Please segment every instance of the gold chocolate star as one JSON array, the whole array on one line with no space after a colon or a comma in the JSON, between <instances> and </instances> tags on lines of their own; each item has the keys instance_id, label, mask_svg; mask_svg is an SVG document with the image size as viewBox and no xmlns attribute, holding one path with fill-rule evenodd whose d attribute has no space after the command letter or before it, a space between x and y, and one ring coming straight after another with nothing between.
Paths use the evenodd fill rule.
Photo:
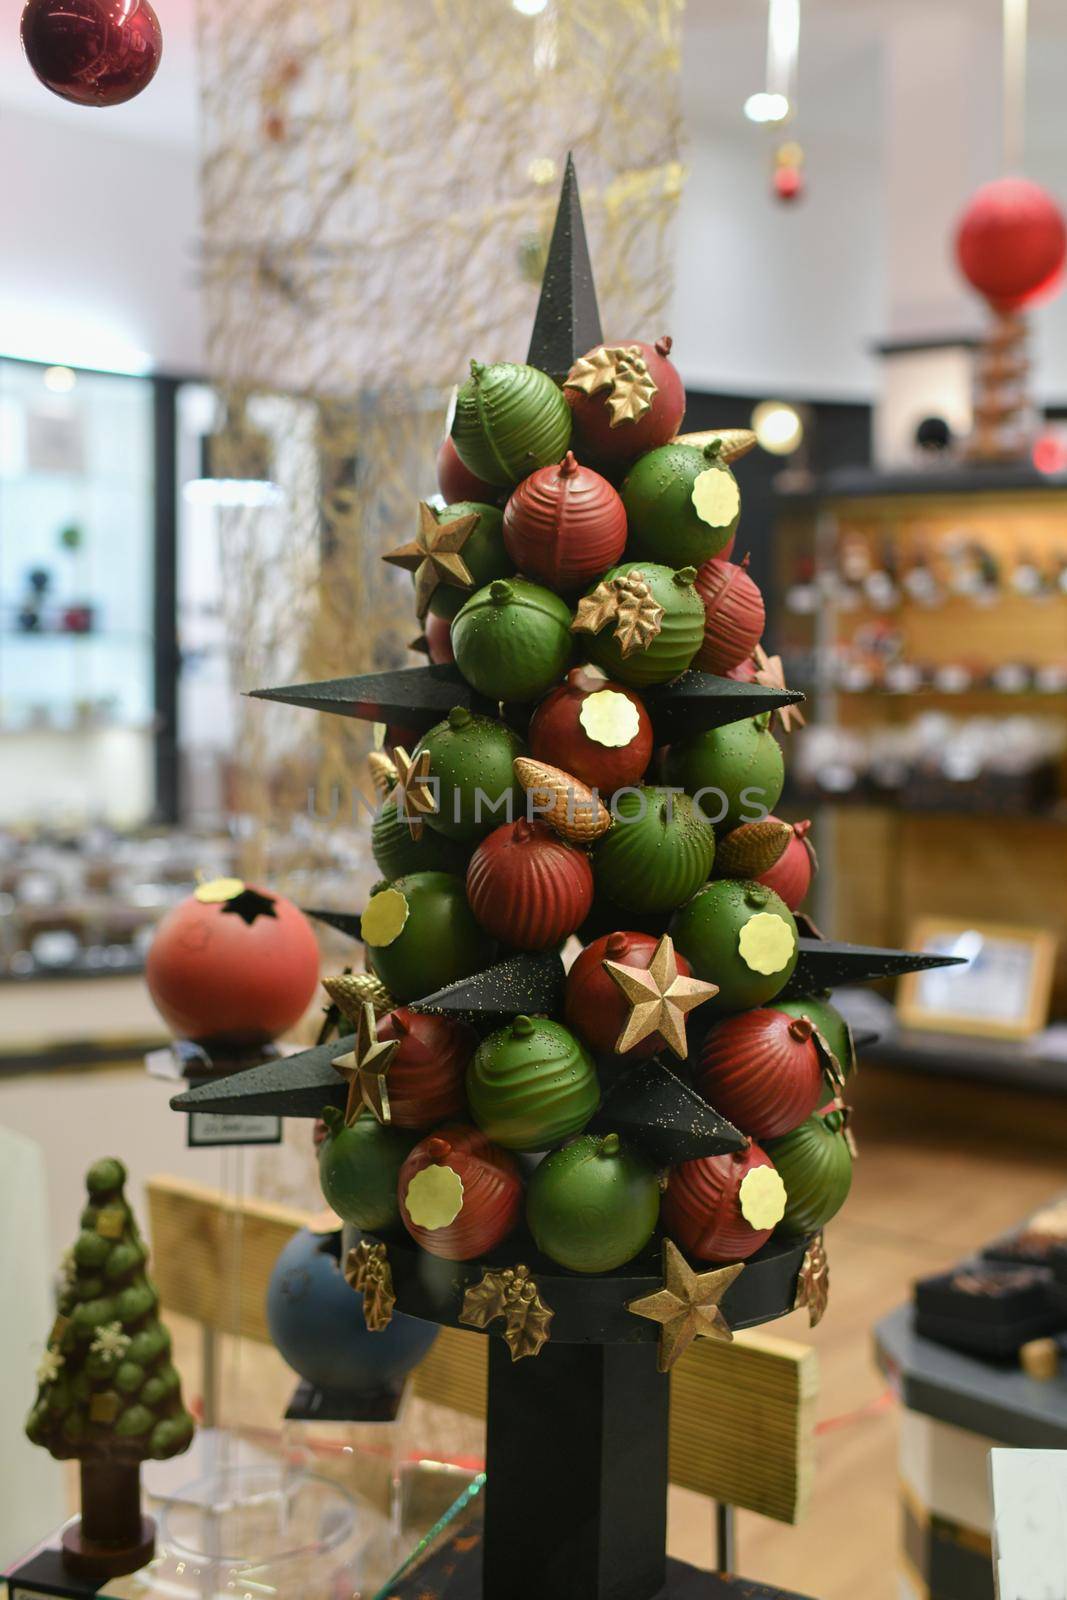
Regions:
<instances>
[{"instance_id":1,"label":"gold chocolate star","mask_svg":"<svg viewBox=\"0 0 1067 1600\"><path fill-rule=\"evenodd\" d=\"M780 655L769 656L759 643L752 654L756 666L755 681L766 688L785 690L787 686L785 681L783 664ZM783 732L791 732L795 720L796 726L804 726L806 720L796 704L776 707L773 714L778 718Z\"/></svg>"},{"instance_id":2,"label":"gold chocolate star","mask_svg":"<svg viewBox=\"0 0 1067 1600\"><path fill-rule=\"evenodd\" d=\"M719 1307L719 1303L725 1292L745 1268L742 1263L698 1273L692 1269L674 1243L667 1238L663 1242L664 1287L652 1294L627 1303L629 1312L661 1324L658 1365L661 1372L668 1372L696 1337L702 1336L724 1341L732 1341L733 1334Z\"/></svg>"},{"instance_id":3,"label":"gold chocolate star","mask_svg":"<svg viewBox=\"0 0 1067 1600\"><path fill-rule=\"evenodd\" d=\"M426 615L432 595L441 583L464 589L474 589L474 579L460 553L466 541L478 523L480 514L474 513L441 522L428 502L419 502L419 526L414 540L384 555L384 561L415 573L416 612L420 620Z\"/></svg>"},{"instance_id":4,"label":"gold chocolate star","mask_svg":"<svg viewBox=\"0 0 1067 1600\"><path fill-rule=\"evenodd\" d=\"M397 781L391 795L401 819L407 822L411 836L415 840L421 839L424 828L423 816L435 813L438 807L430 777L430 754L428 750L418 751L413 760L401 746L394 748Z\"/></svg>"},{"instance_id":5,"label":"gold chocolate star","mask_svg":"<svg viewBox=\"0 0 1067 1600\"><path fill-rule=\"evenodd\" d=\"M345 1110L345 1125L350 1128L364 1109L368 1109L380 1124L389 1124L391 1117L386 1078L388 1068L400 1044L399 1040L379 1041L377 1037L374 1006L367 1000L362 1006L359 1016L354 1051L334 1059L333 1066L348 1082L348 1097Z\"/></svg>"},{"instance_id":6,"label":"gold chocolate star","mask_svg":"<svg viewBox=\"0 0 1067 1600\"><path fill-rule=\"evenodd\" d=\"M623 1053L657 1032L677 1056L684 1059L688 1053L684 1015L718 992L717 985L679 974L672 940L666 933L658 943L647 969L608 959L601 963L631 1006L629 1016L615 1044L616 1052Z\"/></svg>"}]
</instances>

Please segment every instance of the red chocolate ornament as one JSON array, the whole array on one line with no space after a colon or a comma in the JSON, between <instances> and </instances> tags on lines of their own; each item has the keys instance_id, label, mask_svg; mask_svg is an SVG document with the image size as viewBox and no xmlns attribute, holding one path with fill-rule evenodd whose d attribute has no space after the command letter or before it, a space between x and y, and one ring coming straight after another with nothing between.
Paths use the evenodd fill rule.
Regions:
<instances>
[{"instance_id":1,"label":"red chocolate ornament","mask_svg":"<svg viewBox=\"0 0 1067 1600\"><path fill-rule=\"evenodd\" d=\"M28 0L21 17L21 39L28 62L40 82L57 96L83 106L111 107L132 99L151 83L162 55L162 35L158 19L148 0Z\"/></svg>"},{"instance_id":2,"label":"red chocolate ornament","mask_svg":"<svg viewBox=\"0 0 1067 1600\"><path fill-rule=\"evenodd\" d=\"M571 967L567 977L564 1004L564 1020L594 1052L615 1053L615 1044L628 1018L630 1008L622 992L602 965L608 959L646 970L660 940L646 933L619 931L601 937L586 946ZM621 1055L620 1062L644 1059L665 1048L665 1041L656 1033ZM679 975L692 976L688 962L676 950L675 954Z\"/></svg>"},{"instance_id":3,"label":"red chocolate ornament","mask_svg":"<svg viewBox=\"0 0 1067 1600\"><path fill-rule=\"evenodd\" d=\"M446 503L469 502L492 505L499 504L500 488L482 481L464 465L457 454L451 435L447 434L438 449L436 460L436 471L439 490Z\"/></svg>"},{"instance_id":4,"label":"red chocolate ornament","mask_svg":"<svg viewBox=\"0 0 1067 1600\"><path fill-rule=\"evenodd\" d=\"M662 1202L660 1222L665 1232L688 1254L702 1261L731 1262L746 1260L768 1240L775 1224L768 1221L774 1210L767 1211L768 1226L754 1226L742 1212L742 1185L752 1171L765 1168L775 1171L772 1161L758 1145L752 1142L745 1151L693 1160L671 1170L667 1190ZM780 1217L784 1212L784 1185Z\"/></svg>"},{"instance_id":5,"label":"red chocolate ornament","mask_svg":"<svg viewBox=\"0 0 1067 1600\"><path fill-rule=\"evenodd\" d=\"M509 1235L519 1220L523 1202L523 1186L515 1159L473 1127L451 1123L413 1147L401 1168L398 1181L398 1202L404 1226L420 1246L429 1253L450 1260L471 1260L494 1248Z\"/></svg>"},{"instance_id":6,"label":"red chocolate ornament","mask_svg":"<svg viewBox=\"0 0 1067 1600\"><path fill-rule=\"evenodd\" d=\"M223 879L200 885L193 895L170 910L157 927L146 961L146 984L157 1008L174 1035L207 1044L252 1045L267 1042L296 1024L312 1001L319 979L319 952L312 928L303 914L290 900L247 886L235 879Z\"/></svg>"},{"instance_id":7,"label":"red chocolate ornament","mask_svg":"<svg viewBox=\"0 0 1067 1600\"><path fill-rule=\"evenodd\" d=\"M452 1018L421 1013L400 1007L386 1015L378 1024L377 1036L380 1041L400 1040L400 1046L389 1063L385 1079L391 1120L395 1126L405 1128L427 1128L464 1113L466 1105L464 1084L467 1065L479 1041L472 1028Z\"/></svg>"},{"instance_id":8,"label":"red chocolate ornament","mask_svg":"<svg viewBox=\"0 0 1067 1600\"><path fill-rule=\"evenodd\" d=\"M682 379L669 357L673 341L665 335L653 344L632 341L625 344L597 346L576 362L564 383L563 392L572 409L575 445L580 457L617 468L672 440L678 431L684 415L686 399Z\"/></svg>"},{"instance_id":9,"label":"red chocolate ornament","mask_svg":"<svg viewBox=\"0 0 1067 1600\"><path fill-rule=\"evenodd\" d=\"M451 643L451 621L429 610L424 620L423 627L430 662L437 664L447 664L455 661Z\"/></svg>"},{"instance_id":10,"label":"red chocolate ornament","mask_svg":"<svg viewBox=\"0 0 1067 1600\"><path fill-rule=\"evenodd\" d=\"M636 693L599 675L593 668L581 667L570 670L564 682L539 703L529 726L528 739L532 756L561 768L606 797L621 788L640 784L651 760L653 748L652 724L646 708ZM603 697L587 706L594 696Z\"/></svg>"},{"instance_id":11,"label":"red chocolate ornament","mask_svg":"<svg viewBox=\"0 0 1067 1600\"><path fill-rule=\"evenodd\" d=\"M530 474L515 488L504 509L503 538L508 552L521 573L557 591L566 592L583 588L622 558L627 538L627 517L620 495L605 478L587 466L580 466L570 450L560 464L547 466Z\"/></svg>"},{"instance_id":12,"label":"red chocolate ornament","mask_svg":"<svg viewBox=\"0 0 1067 1600\"><path fill-rule=\"evenodd\" d=\"M779 200L786 203L793 202L801 198L804 191L804 179L801 169L796 166L783 164L776 167L772 180L774 193Z\"/></svg>"},{"instance_id":13,"label":"red chocolate ornament","mask_svg":"<svg viewBox=\"0 0 1067 1600\"><path fill-rule=\"evenodd\" d=\"M708 1103L748 1135L766 1140L788 1134L815 1111L827 1091L822 1060L814 1039L814 1027L806 1017L795 1018L772 1009L758 1009L731 1015L713 1027L705 1039L693 1085Z\"/></svg>"},{"instance_id":14,"label":"red chocolate ornament","mask_svg":"<svg viewBox=\"0 0 1067 1600\"><path fill-rule=\"evenodd\" d=\"M584 921L592 907L594 888L592 870L586 855L560 839L546 823L522 818L492 831L475 850L468 867L466 885L470 907L481 926L504 943L518 949L533 951L547 950L559 944Z\"/></svg>"},{"instance_id":15,"label":"red chocolate ornament","mask_svg":"<svg viewBox=\"0 0 1067 1600\"><path fill-rule=\"evenodd\" d=\"M817 864L814 850L808 838L812 822L806 820L793 824L793 836L779 860L756 880L776 892L792 912L796 911L807 895Z\"/></svg>"},{"instance_id":16,"label":"red chocolate ornament","mask_svg":"<svg viewBox=\"0 0 1067 1600\"><path fill-rule=\"evenodd\" d=\"M959 221L955 242L958 263L966 279L999 311L1015 310L1052 292L1060 281L1067 249L1067 230L1061 208L1041 186L1025 178L1007 177L983 185L972 198Z\"/></svg>"},{"instance_id":17,"label":"red chocolate ornament","mask_svg":"<svg viewBox=\"0 0 1067 1600\"><path fill-rule=\"evenodd\" d=\"M695 585L704 602L706 616L704 640L693 662L693 666L709 673L722 675L735 668L751 654L762 635L765 624L765 608L761 591L747 572L748 556L738 565L719 557L710 558L698 569Z\"/></svg>"}]
</instances>

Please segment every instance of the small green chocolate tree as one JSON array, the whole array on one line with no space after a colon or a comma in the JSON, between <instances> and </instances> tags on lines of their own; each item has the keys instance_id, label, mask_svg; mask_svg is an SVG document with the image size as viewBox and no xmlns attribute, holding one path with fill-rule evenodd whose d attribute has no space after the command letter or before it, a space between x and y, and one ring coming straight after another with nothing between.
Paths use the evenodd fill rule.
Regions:
<instances>
[{"instance_id":1,"label":"small green chocolate tree","mask_svg":"<svg viewBox=\"0 0 1067 1600\"><path fill-rule=\"evenodd\" d=\"M147 1251L123 1191L127 1173L120 1161L108 1157L95 1163L86 1174L88 1202L81 1216L81 1233L63 1260L64 1279L57 1316L37 1372L39 1389L25 1427L29 1438L59 1458L76 1458L82 1463L82 1521L64 1540L65 1560L83 1572L111 1576L141 1563L151 1555L152 1528L140 1512L139 1466L142 1460L168 1458L187 1449L195 1424L182 1403L179 1374L171 1362L171 1339L158 1314L158 1294L145 1272Z\"/></svg>"}]
</instances>

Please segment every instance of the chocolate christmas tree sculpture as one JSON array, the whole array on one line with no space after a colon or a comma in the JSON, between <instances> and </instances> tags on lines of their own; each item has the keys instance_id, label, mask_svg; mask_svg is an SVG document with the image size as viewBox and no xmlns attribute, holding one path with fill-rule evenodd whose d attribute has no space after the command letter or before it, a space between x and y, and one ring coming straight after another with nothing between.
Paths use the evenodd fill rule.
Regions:
<instances>
[{"instance_id":1,"label":"chocolate christmas tree sculpture","mask_svg":"<svg viewBox=\"0 0 1067 1600\"><path fill-rule=\"evenodd\" d=\"M827 1282L814 1232L844 1202L852 1158L840 1095L853 1064L848 1028L821 994L839 976L861 980L925 965L932 959L800 939L795 912L811 879L805 827L770 817L783 791L782 742L800 696L786 688L778 660L753 647L763 603L750 579L728 563L741 505L732 466L751 441L726 432L679 438L685 399L668 338L602 342L573 170L569 163L529 360L473 366L460 380L450 452L503 508L502 543L513 565L481 581L451 561L447 610L454 663L261 691L268 698L405 728L415 737L373 758L385 791L371 843L382 878L363 907L313 913L361 941L368 974L327 982L342 1039L177 1097L175 1107L329 1115L321 1171L352 1223L375 1235L351 1240L353 1282L373 1270L399 1311L487 1334L490 1341L486 1520L480 1573L453 1592L495 1600L645 1600L664 1595L668 1370L697 1335L718 1340L804 1305L821 1315ZM419 552L436 539L425 508L412 508L422 544L389 554L413 572L415 607L427 600ZM468 504L435 507L439 527L456 526L474 514ZM743 626L722 598L744 593ZM755 1048L759 1071L748 1082L745 1053ZM768 1011L788 989L790 1010Z\"/></svg>"},{"instance_id":2,"label":"chocolate christmas tree sculpture","mask_svg":"<svg viewBox=\"0 0 1067 1600\"><path fill-rule=\"evenodd\" d=\"M85 1176L89 1199L81 1217L81 1232L63 1261L63 1283L57 1315L38 1368L38 1392L25 1426L28 1437L60 1459L77 1459L81 1465L81 1519L63 1534L63 1561L76 1574L96 1583L143 1566L154 1553L154 1524L141 1513L139 1463L178 1455L189 1446L194 1421L182 1404L179 1374L171 1362L171 1339L158 1314L158 1295L146 1274L147 1252L124 1194L126 1171L120 1161L108 1157L95 1163Z\"/></svg>"}]
</instances>

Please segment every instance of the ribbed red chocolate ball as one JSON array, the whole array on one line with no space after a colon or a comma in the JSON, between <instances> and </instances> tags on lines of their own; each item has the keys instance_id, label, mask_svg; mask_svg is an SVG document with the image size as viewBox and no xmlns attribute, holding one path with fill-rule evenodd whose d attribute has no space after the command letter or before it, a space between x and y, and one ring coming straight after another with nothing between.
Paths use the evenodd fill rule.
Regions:
<instances>
[{"instance_id":1,"label":"ribbed red chocolate ball","mask_svg":"<svg viewBox=\"0 0 1067 1600\"><path fill-rule=\"evenodd\" d=\"M398 1201L404 1226L420 1246L429 1253L450 1260L471 1260L491 1250L511 1233L520 1218L523 1200L523 1185L516 1162L510 1153L488 1140L478 1129L453 1123L417 1144L405 1159L398 1178ZM416 1222L408 1208L408 1195L417 1176L431 1167L447 1168L460 1182L443 1174L433 1201L442 1220L434 1225ZM412 1196L417 1215L422 1215L421 1202ZM459 1208L447 1221L454 1204Z\"/></svg>"},{"instance_id":2,"label":"ribbed red chocolate ball","mask_svg":"<svg viewBox=\"0 0 1067 1600\"><path fill-rule=\"evenodd\" d=\"M594 889L591 865L584 853L560 839L545 822L521 819L491 832L475 850L468 867L466 883L468 901L479 923L502 942L520 950L539 951L557 946L584 921L592 907Z\"/></svg>"},{"instance_id":3,"label":"ribbed red chocolate ball","mask_svg":"<svg viewBox=\"0 0 1067 1600\"><path fill-rule=\"evenodd\" d=\"M759 1139L771 1139L791 1132L817 1108L827 1089L811 1021L769 1009L759 1009L728 1016L711 1029L704 1042L693 1084L707 1102L745 1133Z\"/></svg>"},{"instance_id":4,"label":"ribbed red chocolate ball","mask_svg":"<svg viewBox=\"0 0 1067 1600\"><path fill-rule=\"evenodd\" d=\"M428 1128L465 1112L466 1102L464 1084L467 1065L478 1043L478 1036L469 1026L453 1018L420 1013L405 1007L392 1011L378 1023L377 1034L380 1041L400 1040L400 1047L389 1062L386 1077L391 1123L402 1128Z\"/></svg>"},{"instance_id":5,"label":"ribbed red chocolate ball","mask_svg":"<svg viewBox=\"0 0 1067 1600\"><path fill-rule=\"evenodd\" d=\"M667 335L651 343L628 341L594 347L575 365L564 384L563 392L572 410L576 448L581 457L614 468L625 466L649 451L669 442L676 435L684 417L686 398L681 376L669 358L673 340ZM634 377L634 363L642 364L655 389L647 408L636 418L612 403L623 398L623 389ZM589 378L583 375L591 368L601 367L607 373L616 374L587 393Z\"/></svg>"},{"instance_id":6,"label":"ribbed red chocolate ball","mask_svg":"<svg viewBox=\"0 0 1067 1600\"><path fill-rule=\"evenodd\" d=\"M592 1050L606 1054L615 1052L615 1044L629 1017L630 1007L618 986L602 965L606 958L640 969L647 969L659 942L657 938L642 932L617 931L597 939L585 947L571 967L566 980L564 1019ZM666 1047L660 1034L654 1034L622 1055L619 1059L629 1061L647 1058ZM691 976L691 968L683 956L676 952L677 971L683 976Z\"/></svg>"},{"instance_id":7,"label":"ribbed red chocolate ball","mask_svg":"<svg viewBox=\"0 0 1067 1600\"><path fill-rule=\"evenodd\" d=\"M436 469L439 490L446 503L469 502L492 505L498 505L500 496L499 488L480 479L466 467L459 457L449 433L442 442L437 452Z\"/></svg>"},{"instance_id":8,"label":"ribbed red chocolate ball","mask_svg":"<svg viewBox=\"0 0 1067 1600\"><path fill-rule=\"evenodd\" d=\"M653 725L644 704L635 692L600 675L596 669L581 667L570 670L563 684L553 690L539 703L529 725L528 740L532 756L562 769L606 797L621 788L640 784L651 761L653 746ZM603 697L587 708L586 703L596 695Z\"/></svg>"},{"instance_id":9,"label":"ribbed red chocolate ball","mask_svg":"<svg viewBox=\"0 0 1067 1600\"><path fill-rule=\"evenodd\" d=\"M806 820L793 824L793 836L779 860L756 881L773 889L781 898L791 911L796 911L808 893L816 867L814 852L808 840L811 823Z\"/></svg>"},{"instance_id":10,"label":"ribbed red chocolate ball","mask_svg":"<svg viewBox=\"0 0 1067 1600\"><path fill-rule=\"evenodd\" d=\"M766 1242L774 1228L754 1228L741 1213L740 1187L749 1172L758 1167L774 1167L768 1155L754 1142L744 1151L693 1160L671 1170L659 1217L664 1230L686 1253L702 1261L735 1262L747 1259Z\"/></svg>"},{"instance_id":11,"label":"ribbed red chocolate ball","mask_svg":"<svg viewBox=\"0 0 1067 1600\"><path fill-rule=\"evenodd\" d=\"M706 561L698 570L695 585L704 602L706 618L704 640L692 665L706 672L723 675L738 667L751 653L762 636L765 624L765 608L761 591L747 572L748 558L738 565L717 556Z\"/></svg>"},{"instance_id":12,"label":"ribbed red chocolate ball","mask_svg":"<svg viewBox=\"0 0 1067 1600\"><path fill-rule=\"evenodd\" d=\"M536 470L518 485L505 506L502 538L519 572L559 592L582 589L621 559L627 536L627 518L620 495L606 479L587 466L580 466L570 450L561 462Z\"/></svg>"}]
</instances>

